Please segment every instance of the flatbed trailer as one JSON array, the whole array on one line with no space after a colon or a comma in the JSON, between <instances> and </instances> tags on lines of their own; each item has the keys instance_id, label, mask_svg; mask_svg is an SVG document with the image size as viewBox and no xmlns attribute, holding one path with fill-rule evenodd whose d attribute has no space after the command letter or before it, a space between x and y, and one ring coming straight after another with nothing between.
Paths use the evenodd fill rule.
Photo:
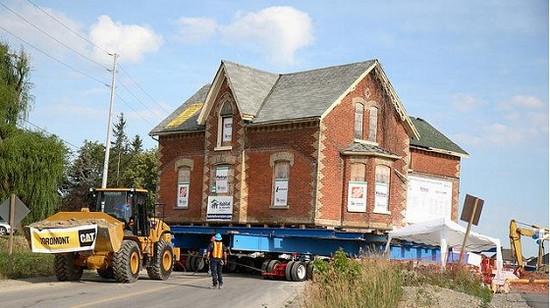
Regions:
<instances>
[{"instance_id":1,"label":"flatbed trailer","mask_svg":"<svg viewBox=\"0 0 550 308\"><path fill-rule=\"evenodd\" d=\"M171 229L174 237L173 242L175 246L180 248L182 255L177 268L190 271L202 271L207 269L204 258L211 236L220 232L224 243L231 251L228 262L225 266L225 271L232 272L239 270L259 273L266 278L302 281L312 276L312 262L315 258L330 259L337 250L342 249L349 257L359 257L374 253L382 253L387 240L386 235L376 235L368 233L343 231L319 228L258 227L212 225L208 226L186 225L172 225ZM421 246L409 243L391 245L390 258L397 260L438 260L439 251L437 247Z\"/></svg>"}]
</instances>

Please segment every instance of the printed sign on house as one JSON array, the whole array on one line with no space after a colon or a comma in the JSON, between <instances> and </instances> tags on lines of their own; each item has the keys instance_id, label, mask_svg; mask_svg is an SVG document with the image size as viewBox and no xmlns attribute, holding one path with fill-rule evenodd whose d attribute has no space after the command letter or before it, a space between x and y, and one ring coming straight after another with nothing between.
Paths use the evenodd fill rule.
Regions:
<instances>
[{"instance_id":1,"label":"printed sign on house","mask_svg":"<svg viewBox=\"0 0 550 308\"><path fill-rule=\"evenodd\" d=\"M178 190L177 207L186 208L188 207L189 191L189 185L190 184L187 183L183 184L178 184Z\"/></svg>"},{"instance_id":2,"label":"printed sign on house","mask_svg":"<svg viewBox=\"0 0 550 308\"><path fill-rule=\"evenodd\" d=\"M274 200L273 205L276 206L287 206L288 204L288 180L275 180L274 196Z\"/></svg>"},{"instance_id":3,"label":"printed sign on house","mask_svg":"<svg viewBox=\"0 0 550 308\"><path fill-rule=\"evenodd\" d=\"M347 208L349 212L366 212L367 194L367 182L358 182L350 181L348 187L348 203Z\"/></svg>"},{"instance_id":4,"label":"printed sign on house","mask_svg":"<svg viewBox=\"0 0 550 308\"><path fill-rule=\"evenodd\" d=\"M232 140L232 118L228 117L230 118L223 118L223 130L222 142L231 142Z\"/></svg>"},{"instance_id":5,"label":"printed sign on house","mask_svg":"<svg viewBox=\"0 0 550 308\"><path fill-rule=\"evenodd\" d=\"M375 185L375 210L380 211L388 211L389 187L388 183L384 183L378 182Z\"/></svg>"},{"instance_id":6,"label":"printed sign on house","mask_svg":"<svg viewBox=\"0 0 550 308\"><path fill-rule=\"evenodd\" d=\"M231 221L232 217L233 209L233 196L208 196L207 213L207 221Z\"/></svg>"},{"instance_id":7,"label":"printed sign on house","mask_svg":"<svg viewBox=\"0 0 550 308\"><path fill-rule=\"evenodd\" d=\"M216 193L228 193L229 191L229 168L227 167L221 167L217 168L215 173Z\"/></svg>"}]
</instances>

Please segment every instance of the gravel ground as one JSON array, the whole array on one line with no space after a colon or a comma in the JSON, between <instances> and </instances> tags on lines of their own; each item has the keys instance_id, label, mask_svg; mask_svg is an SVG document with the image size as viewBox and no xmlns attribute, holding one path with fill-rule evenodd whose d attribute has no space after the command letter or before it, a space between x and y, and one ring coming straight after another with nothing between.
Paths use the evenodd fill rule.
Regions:
<instances>
[{"instance_id":1,"label":"gravel ground","mask_svg":"<svg viewBox=\"0 0 550 308\"><path fill-rule=\"evenodd\" d=\"M480 299L474 296L451 290L429 285L419 287L404 287L402 300L397 308L412 308L423 307L444 308L448 307L457 308L464 308L479 307L481 303ZM490 304L490 307L499 308L529 308L525 300L519 293L511 293L509 294L496 294Z\"/></svg>"}]
</instances>

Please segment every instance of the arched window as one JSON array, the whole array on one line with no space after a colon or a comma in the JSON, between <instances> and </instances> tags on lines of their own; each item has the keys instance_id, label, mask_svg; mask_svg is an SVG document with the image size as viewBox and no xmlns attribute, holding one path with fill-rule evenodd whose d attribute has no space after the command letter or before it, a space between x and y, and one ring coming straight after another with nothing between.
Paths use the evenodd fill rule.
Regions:
<instances>
[{"instance_id":1,"label":"arched window","mask_svg":"<svg viewBox=\"0 0 550 308\"><path fill-rule=\"evenodd\" d=\"M377 165L375 172L375 202L374 211L381 213L388 213L389 211L390 174L390 167L383 165Z\"/></svg>"},{"instance_id":2,"label":"arched window","mask_svg":"<svg viewBox=\"0 0 550 308\"><path fill-rule=\"evenodd\" d=\"M288 207L288 198L290 163L290 161L280 160L275 162L274 167L273 185L272 200L273 207Z\"/></svg>"},{"instance_id":3,"label":"arched window","mask_svg":"<svg viewBox=\"0 0 550 308\"><path fill-rule=\"evenodd\" d=\"M233 116L232 105L230 101L226 101L223 105L220 111L219 119L218 126L219 124L218 131L218 146L231 146L232 136L232 124Z\"/></svg>"},{"instance_id":4,"label":"arched window","mask_svg":"<svg viewBox=\"0 0 550 308\"><path fill-rule=\"evenodd\" d=\"M364 108L363 104L359 103L355 103L355 111L354 132L354 138L357 139L363 139L363 114Z\"/></svg>"},{"instance_id":5,"label":"arched window","mask_svg":"<svg viewBox=\"0 0 550 308\"><path fill-rule=\"evenodd\" d=\"M372 107L369 107L369 126L368 139L369 141L376 142L377 137L378 115L378 108L374 106L370 106Z\"/></svg>"},{"instance_id":6,"label":"arched window","mask_svg":"<svg viewBox=\"0 0 550 308\"><path fill-rule=\"evenodd\" d=\"M189 204L190 179L190 167L179 167L177 173L178 178L177 183L177 197L176 208L188 208Z\"/></svg>"}]
</instances>

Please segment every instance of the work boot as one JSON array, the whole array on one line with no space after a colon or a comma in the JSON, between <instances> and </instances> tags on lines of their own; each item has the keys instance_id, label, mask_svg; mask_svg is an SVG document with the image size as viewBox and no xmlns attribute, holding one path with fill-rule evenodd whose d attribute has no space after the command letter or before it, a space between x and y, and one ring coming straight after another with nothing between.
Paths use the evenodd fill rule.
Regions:
<instances>
[{"instance_id":1,"label":"work boot","mask_svg":"<svg viewBox=\"0 0 550 308\"><path fill-rule=\"evenodd\" d=\"M223 288L223 284L219 284L218 287L218 289L222 289Z\"/></svg>"},{"instance_id":2,"label":"work boot","mask_svg":"<svg viewBox=\"0 0 550 308\"><path fill-rule=\"evenodd\" d=\"M216 289L218 286L215 284L214 284L209 288L212 289Z\"/></svg>"}]
</instances>

